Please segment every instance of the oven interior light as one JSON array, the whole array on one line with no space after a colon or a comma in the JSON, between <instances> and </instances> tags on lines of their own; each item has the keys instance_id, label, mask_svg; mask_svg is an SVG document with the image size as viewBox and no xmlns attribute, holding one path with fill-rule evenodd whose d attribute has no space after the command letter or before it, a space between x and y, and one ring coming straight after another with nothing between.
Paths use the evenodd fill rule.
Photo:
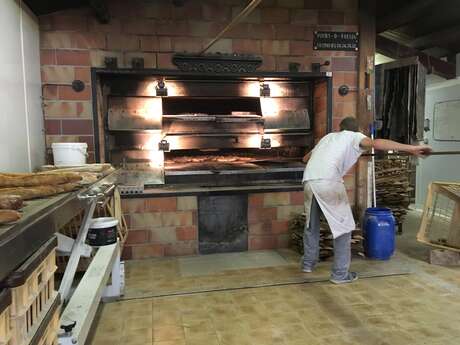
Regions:
<instances>
[{"instance_id":1,"label":"oven interior light","mask_svg":"<svg viewBox=\"0 0 460 345\"><path fill-rule=\"evenodd\" d=\"M260 145L261 150L262 149L270 149L271 147L271 140L270 138L266 138L262 137Z\"/></svg>"},{"instance_id":2,"label":"oven interior light","mask_svg":"<svg viewBox=\"0 0 460 345\"><path fill-rule=\"evenodd\" d=\"M262 82L260 84L260 96L263 97L270 97L270 93L271 93L269 84Z\"/></svg>"},{"instance_id":3,"label":"oven interior light","mask_svg":"<svg viewBox=\"0 0 460 345\"><path fill-rule=\"evenodd\" d=\"M156 89L156 96L166 96L168 95L168 91L165 83L164 80L160 80L157 82Z\"/></svg>"},{"instance_id":4,"label":"oven interior light","mask_svg":"<svg viewBox=\"0 0 460 345\"><path fill-rule=\"evenodd\" d=\"M158 149L161 151L168 152L170 151L170 143L166 140L164 139L160 141L158 145Z\"/></svg>"}]
</instances>

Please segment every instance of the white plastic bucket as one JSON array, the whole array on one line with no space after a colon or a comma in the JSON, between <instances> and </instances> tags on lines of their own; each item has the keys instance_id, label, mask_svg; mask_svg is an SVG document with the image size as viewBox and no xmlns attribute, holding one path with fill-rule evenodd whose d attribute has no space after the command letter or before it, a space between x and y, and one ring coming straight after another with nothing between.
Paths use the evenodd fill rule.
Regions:
<instances>
[{"instance_id":1,"label":"white plastic bucket","mask_svg":"<svg viewBox=\"0 0 460 345\"><path fill-rule=\"evenodd\" d=\"M54 161L54 166L77 166L86 164L87 150L87 143L53 143L52 146Z\"/></svg>"},{"instance_id":2,"label":"white plastic bucket","mask_svg":"<svg viewBox=\"0 0 460 345\"><path fill-rule=\"evenodd\" d=\"M102 217L98 218L92 218L87 236L88 243L92 246L102 246L112 244L117 242L117 231L118 219L111 217Z\"/></svg>"}]
</instances>

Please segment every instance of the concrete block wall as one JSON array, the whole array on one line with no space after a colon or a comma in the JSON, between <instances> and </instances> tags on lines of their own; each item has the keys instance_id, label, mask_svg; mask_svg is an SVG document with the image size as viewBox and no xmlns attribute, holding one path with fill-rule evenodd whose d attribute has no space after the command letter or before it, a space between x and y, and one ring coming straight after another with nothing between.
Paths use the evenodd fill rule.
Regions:
<instances>
[{"instance_id":1,"label":"concrete block wall","mask_svg":"<svg viewBox=\"0 0 460 345\"><path fill-rule=\"evenodd\" d=\"M49 148L52 142L73 141L88 142L90 159L94 159L94 138L92 118L91 82L90 67L103 67L104 56L116 56L120 67L130 67L131 58L140 56L145 58L145 67L156 68L175 68L170 59L175 52L197 52L238 14L247 1L243 0L201 0L187 1L184 7L174 7L171 0L155 1L132 0L128 1L115 0L107 2L112 19L109 24L99 24L89 8L63 11L40 17L40 34L42 79L45 110L46 144ZM251 53L261 55L264 61L260 71L287 71L290 62L299 62L301 71L310 71L312 62L330 61L331 65L322 69L333 72L334 88L334 125L344 116L355 116L357 106L357 52L314 51L312 47L313 32L317 30L358 31L358 0L264 0L245 21L230 31L210 50L225 53ZM86 90L76 94L69 85L75 78L86 82ZM344 82L352 88L350 94L344 97L338 95L337 89Z\"/></svg>"},{"instance_id":2,"label":"concrete block wall","mask_svg":"<svg viewBox=\"0 0 460 345\"><path fill-rule=\"evenodd\" d=\"M122 208L128 223L129 231L123 254L124 259L141 259L155 257L190 255L198 254L198 208L196 196L181 196L177 197L139 198L122 199ZM289 240L288 223L294 214L303 213L303 192L278 192L274 193L256 193L248 195L248 250L283 248L289 247Z\"/></svg>"}]
</instances>

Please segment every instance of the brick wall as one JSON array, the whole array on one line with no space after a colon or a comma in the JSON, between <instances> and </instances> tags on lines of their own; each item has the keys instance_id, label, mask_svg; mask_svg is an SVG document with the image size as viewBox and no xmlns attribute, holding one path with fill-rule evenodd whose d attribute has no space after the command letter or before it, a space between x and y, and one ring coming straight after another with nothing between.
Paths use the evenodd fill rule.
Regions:
<instances>
[{"instance_id":1,"label":"brick wall","mask_svg":"<svg viewBox=\"0 0 460 345\"><path fill-rule=\"evenodd\" d=\"M124 259L139 259L155 257L197 254L198 246L197 198L194 196L185 196L181 197L142 198L134 199L122 199L122 208L128 223L129 232L123 255Z\"/></svg>"},{"instance_id":2,"label":"brick wall","mask_svg":"<svg viewBox=\"0 0 460 345\"><path fill-rule=\"evenodd\" d=\"M276 193L264 193L250 194L248 198L248 212L249 234L249 250L271 249L278 248L285 248L289 246L290 237L288 229L288 223L293 214L304 212L303 200L303 192L278 192Z\"/></svg>"},{"instance_id":3,"label":"brick wall","mask_svg":"<svg viewBox=\"0 0 460 345\"><path fill-rule=\"evenodd\" d=\"M197 196L180 196L178 197L169 197L126 199L122 199L122 208L128 223L129 232L123 255L124 259L140 259L154 257L189 255L198 254L198 223ZM248 195L248 250L254 250L280 248L288 247L289 243L288 222L293 214L303 212L303 192L279 192L275 193L257 193Z\"/></svg>"},{"instance_id":4,"label":"brick wall","mask_svg":"<svg viewBox=\"0 0 460 345\"><path fill-rule=\"evenodd\" d=\"M109 24L99 24L90 9L68 10L40 17L42 74L47 148L54 142L71 141L87 142L92 157L94 146L90 78L90 67L102 67L105 56L116 56L120 67L130 67L131 57L144 57L146 68L176 68L171 63L171 57L176 52L197 52L227 24L241 9L247 0L189 0L184 7L174 7L170 0L154 1L107 1L112 17ZM265 62L260 70L273 71L287 71L289 62L299 62L301 71L309 71L313 62L331 61L331 65L322 69L334 72L334 126L343 116L356 114L357 52L346 52L312 51L313 30L358 31L357 0L264 0L246 20L238 25L214 46L211 51L260 54ZM86 82L86 90L76 94L69 85L74 78ZM352 87L352 92L344 97L337 95L337 87L344 83Z\"/></svg>"}]
</instances>

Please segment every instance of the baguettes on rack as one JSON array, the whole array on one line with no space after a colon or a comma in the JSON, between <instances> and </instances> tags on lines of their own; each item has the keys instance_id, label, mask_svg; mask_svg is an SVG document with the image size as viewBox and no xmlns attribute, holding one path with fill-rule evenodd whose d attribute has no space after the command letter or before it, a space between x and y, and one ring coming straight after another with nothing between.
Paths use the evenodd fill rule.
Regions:
<instances>
[{"instance_id":1,"label":"baguettes on rack","mask_svg":"<svg viewBox=\"0 0 460 345\"><path fill-rule=\"evenodd\" d=\"M34 174L6 174L0 173L0 187L28 187L39 186L58 185L72 183L80 181L82 178L78 173L50 173L46 174L42 173Z\"/></svg>"},{"instance_id":2,"label":"baguettes on rack","mask_svg":"<svg viewBox=\"0 0 460 345\"><path fill-rule=\"evenodd\" d=\"M31 187L20 187L4 188L0 188L0 196L7 196L12 195L19 196L21 199L26 200L43 197L51 196L53 195L72 191L78 188L80 184L74 183L64 183L66 184L54 185L39 186Z\"/></svg>"}]
</instances>

